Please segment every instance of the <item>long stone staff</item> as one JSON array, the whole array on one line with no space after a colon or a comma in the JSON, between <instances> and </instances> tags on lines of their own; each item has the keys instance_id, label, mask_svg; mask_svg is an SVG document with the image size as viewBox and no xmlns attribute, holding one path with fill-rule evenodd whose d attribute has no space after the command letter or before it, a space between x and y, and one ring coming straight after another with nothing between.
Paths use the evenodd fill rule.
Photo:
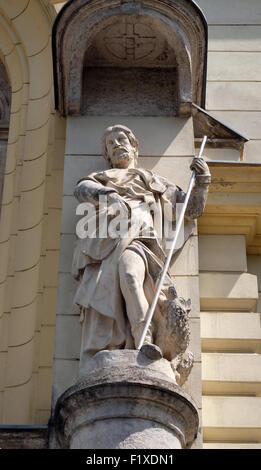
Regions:
<instances>
[{"instance_id":1,"label":"long stone staff","mask_svg":"<svg viewBox=\"0 0 261 470\"><path fill-rule=\"evenodd\" d=\"M177 225L174 238L166 261L162 272L161 276L154 299L150 308L148 312L145 326L137 349L140 350L142 346L154 313L158 300L168 268L177 242L180 230L182 226L183 221L188 203L195 180L196 174L195 170L193 170L183 206L180 215ZM207 136L204 136L201 145L199 153L197 158L200 158L202 154L207 140Z\"/></svg>"}]
</instances>

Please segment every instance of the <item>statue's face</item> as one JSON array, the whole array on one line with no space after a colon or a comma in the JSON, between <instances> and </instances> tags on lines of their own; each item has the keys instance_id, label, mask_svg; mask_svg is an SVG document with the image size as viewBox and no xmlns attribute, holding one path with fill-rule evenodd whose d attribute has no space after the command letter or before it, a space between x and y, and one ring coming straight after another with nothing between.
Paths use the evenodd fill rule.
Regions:
<instances>
[{"instance_id":1,"label":"statue's face","mask_svg":"<svg viewBox=\"0 0 261 470\"><path fill-rule=\"evenodd\" d=\"M128 136L123 131L115 130L110 133L106 138L106 143L107 151L111 164L112 168L127 168L134 165L135 158L134 149L129 140Z\"/></svg>"}]
</instances>

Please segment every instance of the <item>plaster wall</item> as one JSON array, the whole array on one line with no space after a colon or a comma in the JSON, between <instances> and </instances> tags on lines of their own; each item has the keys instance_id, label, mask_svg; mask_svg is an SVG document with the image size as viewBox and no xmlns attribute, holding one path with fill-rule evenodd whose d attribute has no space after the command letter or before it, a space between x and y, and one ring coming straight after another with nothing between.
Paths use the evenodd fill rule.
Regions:
<instances>
[{"instance_id":1,"label":"plaster wall","mask_svg":"<svg viewBox=\"0 0 261 470\"><path fill-rule=\"evenodd\" d=\"M202 368L203 418L203 432L204 448L222 448L230 443L236 448L242 448L246 445L256 445L260 440L260 422L254 420L260 408L259 398L261 391L260 356L261 348L261 331L260 314L258 309L259 289L258 274L260 277L260 256L254 255L246 256L246 250L240 245L245 244L245 237L238 235L199 235L199 254L200 276ZM214 244L217 249L213 251ZM237 419L232 418L236 415Z\"/></svg>"},{"instance_id":2,"label":"plaster wall","mask_svg":"<svg viewBox=\"0 0 261 470\"><path fill-rule=\"evenodd\" d=\"M260 40L261 28L260 24L261 6L259 0L250 0L246 3L242 0L218 1L198 0L198 4L205 13L209 28L208 67L206 103L206 109L218 118L250 139L245 145L243 160L250 162L261 162L261 103L260 99L261 81L261 59Z\"/></svg>"},{"instance_id":3,"label":"plaster wall","mask_svg":"<svg viewBox=\"0 0 261 470\"><path fill-rule=\"evenodd\" d=\"M58 394L70 385L77 373L80 330L76 310L72 305L76 285L70 274L71 252L75 223L74 217L75 203L68 177L69 171L72 179L102 168L103 162L100 156L99 138L107 122L101 122L99 127L94 117L88 124L90 131L87 150L84 120L77 123L74 134L72 121L68 123L65 180L63 174L65 135L65 121L54 112L53 102L50 36L55 13L45 0L17 0L10 2L0 0L0 32L1 38L0 55L7 69L12 89L12 103L0 231L1 272L0 280L0 421L4 424L47 424L50 414L54 325L57 320L56 342L59 346L54 365L54 376L60 375ZM201 328L203 359L203 425L205 429L204 448L260 448L260 430L251 417L260 410L260 374L258 365L260 349L260 288L254 276L260 277L260 255L252 254L246 259L246 243L251 235L246 229L246 220L251 219L256 224L256 206L258 202L258 186L246 184L241 192L233 190L229 195L221 186L222 202L219 194L210 192L208 208L212 209L222 203L225 211L230 206L242 208L242 215L231 218L230 225L236 227L237 235L228 236L220 230L223 213L218 220L210 219L209 231L213 234L200 237L199 261L201 273L200 287L204 306L201 313ZM251 139L245 146L243 161L260 162L261 122L260 93L260 62L261 6L259 0L219 0L197 0L206 15L209 26L209 42L207 96L207 110ZM188 121L184 127L177 119L174 126L165 120L153 124L129 118L124 121L135 131L141 142L141 165L163 174L186 188L187 182L182 173L189 175L188 166L194 150L190 139L191 125ZM197 233L175 263L177 286L181 295L194 297L195 310L191 319L193 332L199 328ZM239 161L238 151L225 150L207 150L207 158ZM233 421L230 409L237 415L243 405L247 411L249 402L249 421L242 415L237 424ZM196 375L189 386L199 398L201 385ZM230 280L238 295L228 296L224 279ZM55 321L61 221L61 253L59 269L57 317ZM249 440L245 431L248 427L258 428ZM218 414L228 412L226 424L217 419ZM184 255L192 252L190 265L184 264ZM75 133L82 121L83 140ZM225 443L222 432L224 427L228 428ZM175 132L175 142L171 140L170 128ZM67 330L75 339L75 344L66 335ZM256 375L250 377L247 370L252 368ZM229 403L225 400L226 394L233 394ZM245 365L245 371L240 371L241 358ZM149 138L154 138L153 145L148 145ZM194 370L200 367L200 358ZM237 427L245 429L238 434Z\"/></svg>"},{"instance_id":4,"label":"plaster wall","mask_svg":"<svg viewBox=\"0 0 261 470\"><path fill-rule=\"evenodd\" d=\"M47 1L20 0L10 2L0 1L0 54L8 75L12 91L10 124L4 180L0 234L1 271L0 282L0 361L1 365L0 420L2 424L40 424L48 422L50 405L53 336L55 320L55 302L52 290L56 289L57 255L59 248L60 191L54 188L63 171L64 141L63 121L54 113L52 76L51 30L56 13Z\"/></svg>"}]
</instances>

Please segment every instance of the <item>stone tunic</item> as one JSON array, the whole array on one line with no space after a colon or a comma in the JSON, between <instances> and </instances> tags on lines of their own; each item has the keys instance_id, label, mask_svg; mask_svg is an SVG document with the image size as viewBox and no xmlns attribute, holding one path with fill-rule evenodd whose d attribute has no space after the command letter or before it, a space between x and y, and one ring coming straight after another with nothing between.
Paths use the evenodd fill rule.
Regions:
<instances>
[{"instance_id":1,"label":"stone tunic","mask_svg":"<svg viewBox=\"0 0 261 470\"><path fill-rule=\"evenodd\" d=\"M117 192L130 210L135 204L136 217L139 217L138 211L140 203L154 204L154 213L160 214L160 220L163 238L158 238L153 216L146 217L148 230L144 237L140 232L132 233L127 232L123 238L85 238L77 240L73 261L72 273L80 282L74 300L81 308L80 322L83 322L82 351L93 354L99 350L116 348L133 347L124 299L121 292L120 285L118 267L119 260L124 250L131 249L140 254L144 260L146 268L146 278L144 284L144 292L149 304L155 292L155 285L159 277L166 258L164 247L164 209L167 202L173 209L174 220L176 203L184 202L185 194L179 187L148 170L134 169L113 169L98 173L94 173L79 181L74 194L80 202L96 200L98 195L108 192ZM196 210L191 207L187 209L185 226L184 241L191 235L195 222L193 221L204 208L204 204ZM171 282L170 276L166 276L165 284L162 292L163 296ZM96 212L98 222L100 206L96 205ZM202 184L200 191L206 192L206 185ZM205 197L198 199L205 202Z\"/></svg>"}]
</instances>

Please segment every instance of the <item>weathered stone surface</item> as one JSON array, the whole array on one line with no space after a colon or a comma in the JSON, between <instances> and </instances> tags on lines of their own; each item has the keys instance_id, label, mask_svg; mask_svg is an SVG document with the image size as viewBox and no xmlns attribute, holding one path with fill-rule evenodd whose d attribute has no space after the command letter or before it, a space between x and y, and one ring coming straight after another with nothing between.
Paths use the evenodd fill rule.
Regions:
<instances>
[{"instance_id":1,"label":"weathered stone surface","mask_svg":"<svg viewBox=\"0 0 261 470\"><path fill-rule=\"evenodd\" d=\"M176 70L172 68L130 68L125 69L112 67L108 68L100 67L86 68L84 72L84 92L82 106L82 113L86 115L97 116L125 116L128 109L128 115L134 116L173 116L177 115L178 99L178 94L176 74Z\"/></svg>"},{"instance_id":2,"label":"weathered stone surface","mask_svg":"<svg viewBox=\"0 0 261 470\"><path fill-rule=\"evenodd\" d=\"M0 448L3 449L47 449L48 445L47 432L47 427L43 426L39 427L35 426L35 429L28 427L28 429L25 427L17 428L19 427L13 427L0 428Z\"/></svg>"},{"instance_id":3,"label":"weathered stone surface","mask_svg":"<svg viewBox=\"0 0 261 470\"><path fill-rule=\"evenodd\" d=\"M54 37L56 61L57 65L56 73L57 79L57 104L63 115L79 115L82 111L82 72L83 66L109 67L116 66L121 68L120 74L129 73L127 69L133 67L140 67L151 70L155 66L162 68L177 67L177 80L173 79L173 83L179 97L178 114L183 115L190 115L192 101L200 105L204 102L206 38L206 28L201 15L196 5L179 0L175 1L175 8L172 8L166 0L162 1L159 12L157 2L143 1L141 6L140 2L130 1L121 4L110 1L106 2L79 0L70 4L60 17L56 25ZM100 84L104 85L103 76ZM166 100L162 100L163 108Z\"/></svg>"},{"instance_id":4,"label":"weathered stone surface","mask_svg":"<svg viewBox=\"0 0 261 470\"><path fill-rule=\"evenodd\" d=\"M190 447L196 436L198 427L198 414L192 400L181 388L176 385L173 373L168 362L163 359L152 361L139 351L123 350L125 351L102 351L98 353L91 359L83 374L75 385L66 391L59 399L56 406L54 417L54 422L56 437L62 448L97 449L141 448L146 449L168 449Z\"/></svg>"},{"instance_id":5,"label":"weathered stone surface","mask_svg":"<svg viewBox=\"0 0 261 470\"><path fill-rule=\"evenodd\" d=\"M87 51L84 62L86 66L95 67L107 65L111 68L116 66L120 67L124 64L127 68L137 68L146 61L146 66L151 68L159 66L170 67L177 63L174 51L168 47L168 44L160 29L154 30L151 18L147 18L136 15L129 15L126 17L123 13L118 21L113 20L109 25L97 33L91 46ZM131 8L125 4L125 9Z\"/></svg>"},{"instance_id":6,"label":"weathered stone surface","mask_svg":"<svg viewBox=\"0 0 261 470\"><path fill-rule=\"evenodd\" d=\"M165 276L155 310L153 319L144 331L149 310L157 291L157 283L160 279L172 236L166 235L166 219L173 221L176 216L175 212L178 202L184 203L185 193L176 185L150 171L136 168L138 157L138 142L132 131L125 126L117 125L106 128L102 141L102 153L111 169L85 176L78 183L74 193L80 204L79 208L88 204L88 215L91 207L93 214L83 218L83 222L89 229L89 220L94 221L95 227L91 232L79 233L79 222L76 228L78 238L74 253L72 271L75 278L80 281L75 297L74 302L80 306L82 329L82 338L80 360L80 367L84 369L85 355L108 349L140 349L143 344L149 356L156 353L170 361L179 385L185 382L193 364L193 354L187 350L190 336L188 314L190 310L190 301L179 298L170 276ZM206 200L210 178L208 167L202 158L194 158L191 168L195 170L196 180L186 207L183 237L175 248L180 248L193 232L196 218L202 214ZM100 213L104 214L107 224L112 222L111 209L114 204L128 225L116 235L107 233L100 235ZM153 216L147 203L148 199L153 206ZM106 207L102 203L101 197L107 197Z\"/></svg>"}]
</instances>

